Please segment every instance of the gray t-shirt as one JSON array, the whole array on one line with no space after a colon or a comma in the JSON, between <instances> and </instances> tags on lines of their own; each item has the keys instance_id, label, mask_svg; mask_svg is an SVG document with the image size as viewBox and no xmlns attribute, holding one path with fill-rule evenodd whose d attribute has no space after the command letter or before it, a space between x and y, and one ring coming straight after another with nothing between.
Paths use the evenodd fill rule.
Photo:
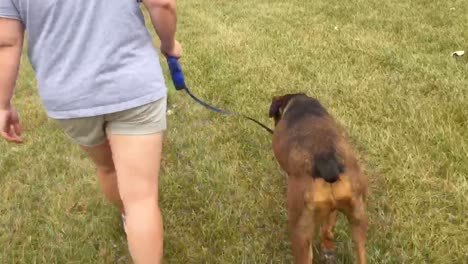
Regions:
<instances>
[{"instance_id":1,"label":"gray t-shirt","mask_svg":"<svg viewBox=\"0 0 468 264\"><path fill-rule=\"evenodd\" d=\"M0 17L19 19L24 24L26 29L29 59L35 71L39 87L39 94L48 115L53 118L71 118L92 116L124 110L146 104L166 96L167 90L158 55L144 21L143 15L137 0L0 0Z\"/></svg>"}]
</instances>

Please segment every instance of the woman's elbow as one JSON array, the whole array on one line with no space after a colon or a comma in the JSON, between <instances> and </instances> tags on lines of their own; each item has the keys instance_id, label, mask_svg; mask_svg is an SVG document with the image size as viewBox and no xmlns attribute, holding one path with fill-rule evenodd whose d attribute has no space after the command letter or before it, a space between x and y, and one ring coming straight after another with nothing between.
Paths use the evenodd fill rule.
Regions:
<instances>
[{"instance_id":1,"label":"woman's elbow","mask_svg":"<svg viewBox=\"0 0 468 264\"><path fill-rule=\"evenodd\" d=\"M0 48L5 48L12 47L21 46L22 42L21 43L21 38L4 38L0 37Z\"/></svg>"},{"instance_id":2,"label":"woman's elbow","mask_svg":"<svg viewBox=\"0 0 468 264\"><path fill-rule=\"evenodd\" d=\"M147 8L160 8L175 9L176 5L176 1L174 0L143 0L144 3Z\"/></svg>"}]
</instances>

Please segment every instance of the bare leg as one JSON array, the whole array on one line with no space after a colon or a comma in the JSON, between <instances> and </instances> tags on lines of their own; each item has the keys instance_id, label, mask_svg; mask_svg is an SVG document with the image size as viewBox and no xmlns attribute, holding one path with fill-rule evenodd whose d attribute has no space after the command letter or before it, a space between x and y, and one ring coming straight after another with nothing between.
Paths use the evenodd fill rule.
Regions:
<instances>
[{"instance_id":1,"label":"bare leg","mask_svg":"<svg viewBox=\"0 0 468 264\"><path fill-rule=\"evenodd\" d=\"M118 184L126 215L127 235L129 249L133 259L136 264L154 264L161 263L163 254L163 226L162 217L158 203L158 182L162 151L163 133L133 136L125 135L110 135L109 138L113 154L113 158L117 173Z\"/></svg>"},{"instance_id":2,"label":"bare leg","mask_svg":"<svg viewBox=\"0 0 468 264\"><path fill-rule=\"evenodd\" d=\"M97 173L101 189L108 200L118 208L121 213L124 211L118 188L117 181L116 171L114 165L112 157L112 153L108 142L94 147L88 147L80 146L91 158L94 162L97 168Z\"/></svg>"}]
</instances>

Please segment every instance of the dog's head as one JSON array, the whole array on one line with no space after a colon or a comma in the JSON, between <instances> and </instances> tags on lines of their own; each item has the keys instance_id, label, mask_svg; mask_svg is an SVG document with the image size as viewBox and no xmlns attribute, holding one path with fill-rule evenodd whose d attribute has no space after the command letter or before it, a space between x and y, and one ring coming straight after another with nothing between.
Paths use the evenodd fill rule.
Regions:
<instances>
[{"instance_id":1,"label":"dog's head","mask_svg":"<svg viewBox=\"0 0 468 264\"><path fill-rule=\"evenodd\" d=\"M286 94L281 96L277 96L273 97L269 112L269 117L274 119L275 125L278 123L282 116L290 100L297 96L307 96L303 93L296 93L294 94Z\"/></svg>"}]
</instances>

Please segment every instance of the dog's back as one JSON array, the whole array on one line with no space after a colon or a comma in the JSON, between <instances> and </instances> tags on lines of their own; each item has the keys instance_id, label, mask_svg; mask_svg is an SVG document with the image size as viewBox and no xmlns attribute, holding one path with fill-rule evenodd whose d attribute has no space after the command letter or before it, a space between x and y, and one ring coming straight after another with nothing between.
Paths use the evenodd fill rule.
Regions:
<instances>
[{"instance_id":1,"label":"dog's back","mask_svg":"<svg viewBox=\"0 0 468 264\"><path fill-rule=\"evenodd\" d=\"M273 146L275 154L282 166L289 174L298 176L305 173L314 179L321 178L327 182L332 183L336 182L341 174L348 170L352 171L358 169L351 150L334 120L318 100L301 94L297 94L288 99L276 121L275 135Z\"/></svg>"}]
</instances>

